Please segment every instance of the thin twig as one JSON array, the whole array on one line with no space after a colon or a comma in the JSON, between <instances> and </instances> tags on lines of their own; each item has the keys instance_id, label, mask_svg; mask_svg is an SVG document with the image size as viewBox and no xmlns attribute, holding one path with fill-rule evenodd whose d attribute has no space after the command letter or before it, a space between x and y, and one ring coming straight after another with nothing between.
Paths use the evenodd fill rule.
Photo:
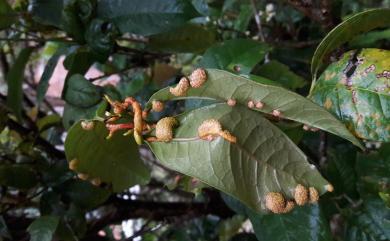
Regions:
<instances>
[{"instance_id":1,"label":"thin twig","mask_svg":"<svg viewBox=\"0 0 390 241\"><path fill-rule=\"evenodd\" d=\"M262 27L261 18L257 9L255 0L251 0L251 4L254 12L255 21L258 29L258 34L257 34L260 38L261 41L265 42L265 38Z\"/></svg>"}]
</instances>

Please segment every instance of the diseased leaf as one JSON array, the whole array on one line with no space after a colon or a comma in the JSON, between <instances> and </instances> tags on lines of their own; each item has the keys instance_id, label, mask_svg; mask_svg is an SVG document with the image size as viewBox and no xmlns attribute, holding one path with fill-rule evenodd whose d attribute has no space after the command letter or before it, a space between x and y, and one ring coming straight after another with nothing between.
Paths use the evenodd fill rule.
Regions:
<instances>
[{"instance_id":1,"label":"diseased leaf","mask_svg":"<svg viewBox=\"0 0 390 241\"><path fill-rule=\"evenodd\" d=\"M216 42L216 32L210 29L207 29L198 25L189 24L169 32L150 36L149 40L149 45L151 49L158 50L168 52L191 53L198 53L203 51Z\"/></svg>"},{"instance_id":2,"label":"diseased leaf","mask_svg":"<svg viewBox=\"0 0 390 241\"><path fill-rule=\"evenodd\" d=\"M95 105L101 101L103 97L103 92L101 87L93 84L82 75L76 74L71 76L67 82L68 87L66 92L64 96L64 100L70 104L77 107L86 108L91 107Z\"/></svg>"},{"instance_id":3,"label":"diseased leaf","mask_svg":"<svg viewBox=\"0 0 390 241\"><path fill-rule=\"evenodd\" d=\"M14 113L19 120L21 120L23 95L23 83L24 71L29 58L33 51L33 48L24 48L20 53L14 63L7 75L6 78L8 86L7 101L7 105Z\"/></svg>"},{"instance_id":4,"label":"diseased leaf","mask_svg":"<svg viewBox=\"0 0 390 241\"><path fill-rule=\"evenodd\" d=\"M137 145L132 137L124 136L120 133L116 133L112 138L107 140L108 132L103 122L94 121L94 126L92 130L84 130L81 126L81 122L77 122L69 131L65 143L65 151L68 162L76 158L79 162L76 169L80 173L88 174L90 178L99 178L104 182L112 184L114 192L119 192L126 188L139 184L144 184L148 182L149 178L149 172L140 159Z\"/></svg>"},{"instance_id":5,"label":"diseased leaf","mask_svg":"<svg viewBox=\"0 0 390 241\"><path fill-rule=\"evenodd\" d=\"M272 114L273 110L279 110L283 118L296 121L302 123L324 130L344 138L350 141L361 148L363 148L358 140L349 132L345 126L330 113L310 100L295 93L280 87L256 83L248 79L229 73L225 71L209 69L207 72L208 78L201 88L193 88L188 91L186 96L182 97L176 97L169 92L169 87L156 92L150 99L146 106L150 108L152 100L158 100L163 101L198 98L203 99L213 99L224 102L229 99L236 99L237 103L246 106L249 100L260 101L264 103L263 109L252 109L268 114Z\"/></svg>"},{"instance_id":6,"label":"diseased leaf","mask_svg":"<svg viewBox=\"0 0 390 241\"><path fill-rule=\"evenodd\" d=\"M265 195L269 192L281 192L289 199L293 198L293 191L298 184L315 187L321 194L325 192L327 183L313 166L308 163L307 158L291 140L282 132L261 115L242 106L231 107L225 104L216 104L200 108L177 117L181 124L175 131L175 138L170 142L151 142L147 144L163 165L189 176L194 177L207 184L237 198L250 208L259 212L266 211L264 202ZM203 121L209 119L218 119L223 127L237 137L237 144L230 143L222 138L217 138L212 141L198 139L197 127L201 125Z\"/></svg>"},{"instance_id":7,"label":"diseased leaf","mask_svg":"<svg viewBox=\"0 0 390 241\"><path fill-rule=\"evenodd\" d=\"M348 129L360 138L368 140L381 141L390 141L390 81L389 77L390 63L390 51L377 49L364 49L359 52L353 51L345 53L339 61L330 65L319 78L311 93L311 99L334 114L347 125Z\"/></svg>"},{"instance_id":8,"label":"diseased leaf","mask_svg":"<svg viewBox=\"0 0 390 241\"><path fill-rule=\"evenodd\" d=\"M293 90L300 88L301 88L306 85L306 81L300 76L291 71L288 66L285 65L275 60L273 60L261 66L256 70L256 74L262 76L279 83L283 85L286 88Z\"/></svg>"},{"instance_id":9,"label":"diseased leaf","mask_svg":"<svg viewBox=\"0 0 390 241\"><path fill-rule=\"evenodd\" d=\"M29 232L31 241L51 241L54 233L58 225L59 221L59 217L55 216L42 216L37 219L33 222L31 223L27 230Z\"/></svg>"},{"instance_id":10,"label":"diseased leaf","mask_svg":"<svg viewBox=\"0 0 390 241\"><path fill-rule=\"evenodd\" d=\"M131 33L145 35L150 35L168 31L185 24L189 20L199 15L192 5L190 1L174 0L167 1L153 0L143 1L145 0L100 0L98 3L97 16L112 22L117 26L122 33Z\"/></svg>"},{"instance_id":11,"label":"diseased leaf","mask_svg":"<svg viewBox=\"0 0 390 241\"><path fill-rule=\"evenodd\" d=\"M205 53L199 64L201 67L208 68L213 68L225 70L241 74L249 74L254 66L259 62L263 60L265 56L265 54L271 50L269 46L261 42L248 39L236 39L232 40L228 40L222 43L219 43L209 48Z\"/></svg>"},{"instance_id":12,"label":"diseased leaf","mask_svg":"<svg viewBox=\"0 0 390 241\"><path fill-rule=\"evenodd\" d=\"M311 67L311 71L313 75L313 86L317 77L317 73L320 69L324 62L325 57L338 47L347 42L357 35L362 33L367 32L373 29L381 27L390 27L390 18L388 17L390 14L390 8L382 8L378 9L372 9L362 12L356 14L350 17L336 27L330 32L327 35L321 42L317 48L312 59Z\"/></svg>"}]
</instances>

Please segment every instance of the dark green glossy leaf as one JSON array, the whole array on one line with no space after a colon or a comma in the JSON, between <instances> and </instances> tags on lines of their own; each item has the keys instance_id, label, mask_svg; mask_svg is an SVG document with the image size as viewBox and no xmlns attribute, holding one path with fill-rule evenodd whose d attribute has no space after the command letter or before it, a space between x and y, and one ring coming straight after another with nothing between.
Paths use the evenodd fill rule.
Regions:
<instances>
[{"instance_id":1,"label":"dark green glossy leaf","mask_svg":"<svg viewBox=\"0 0 390 241\"><path fill-rule=\"evenodd\" d=\"M190 1L178 0L163 1L157 0L150 0L146 1L142 0L100 0L98 3L98 8L97 13L98 17L114 23L120 30L123 34L127 32L136 34L149 35L169 31L184 24L189 20L199 15L198 14L192 5Z\"/></svg>"},{"instance_id":2,"label":"dark green glossy leaf","mask_svg":"<svg viewBox=\"0 0 390 241\"><path fill-rule=\"evenodd\" d=\"M3 165L1 166L0 167L0 183L1 185L13 187L21 189L28 189L34 187L38 182L36 173L29 168L30 167L19 165Z\"/></svg>"},{"instance_id":3,"label":"dark green glossy leaf","mask_svg":"<svg viewBox=\"0 0 390 241\"><path fill-rule=\"evenodd\" d=\"M59 48L52 56L48 61L41 76L37 89L37 103L40 104L44 99L49 86L49 81L57 65L59 58L66 52L66 48Z\"/></svg>"},{"instance_id":4,"label":"dark green glossy leaf","mask_svg":"<svg viewBox=\"0 0 390 241\"><path fill-rule=\"evenodd\" d=\"M68 72L65 78L64 89L63 87L62 95L63 99L66 94L68 87L68 80L75 74L79 74L84 75L96 60L95 56L94 55L89 49L81 47L75 47L71 48L63 63L64 67L68 70Z\"/></svg>"},{"instance_id":5,"label":"dark green glossy leaf","mask_svg":"<svg viewBox=\"0 0 390 241\"><path fill-rule=\"evenodd\" d=\"M210 29L205 28L194 24L189 24L169 32L150 36L150 40L149 45L151 49L158 50L168 52L197 53L202 52L210 46L216 42L216 32Z\"/></svg>"},{"instance_id":6,"label":"dark green glossy leaf","mask_svg":"<svg viewBox=\"0 0 390 241\"><path fill-rule=\"evenodd\" d=\"M207 68L213 68L226 70L237 73L242 74L249 74L253 67L258 63L264 59L266 53L272 49L265 44L258 41L247 39L236 39L234 40L228 40L222 43L217 44L209 48L205 53L199 64L201 66Z\"/></svg>"},{"instance_id":7,"label":"dark green glossy leaf","mask_svg":"<svg viewBox=\"0 0 390 241\"><path fill-rule=\"evenodd\" d=\"M74 106L83 108L87 108L95 105L101 101L103 97L102 93L103 93L101 87L93 84L82 75L78 74L75 74L67 81L68 87L64 97L65 101Z\"/></svg>"},{"instance_id":8,"label":"dark green glossy leaf","mask_svg":"<svg viewBox=\"0 0 390 241\"><path fill-rule=\"evenodd\" d=\"M79 162L77 168L77 172L88 174L92 178L99 177L103 182L112 183L114 192L118 192L137 184L144 184L148 182L150 174L140 159L137 146L132 137L121 135L124 133L116 133L111 139L107 140L108 132L103 122L95 121L93 130L84 130L81 126L81 122L77 122L69 131L65 143L65 150L68 162L76 158Z\"/></svg>"},{"instance_id":9,"label":"dark green glossy leaf","mask_svg":"<svg viewBox=\"0 0 390 241\"><path fill-rule=\"evenodd\" d=\"M97 117L97 111L102 108L104 108L103 113L107 105L105 101L101 101L103 102L100 102L96 105L87 108L77 107L66 103L64 107L63 120L63 124L65 128L65 129L69 129L71 126L77 122L82 119L93 119L96 115Z\"/></svg>"},{"instance_id":10,"label":"dark green glossy leaf","mask_svg":"<svg viewBox=\"0 0 390 241\"><path fill-rule=\"evenodd\" d=\"M42 24L55 26L56 27L61 27L62 12L64 3L64 0L31 0L30 3L29 8L35 21L36 21Z\"/></svg>"},{"instance_id":11,"label":"dark green glossy leaf","mask_svg":"<svg viewBox=\"0 0 390 241\"><path fill-rule=\"evenodd\" d=\"M291 71L288 66L285 65L275 60L273 60L261 66L256 70L256 74L267 78L282 84L285 87L289 89L295 90L296 89L301 88L306 85L306 81L300 76Z\"/></svg>"},{"instance_id":12,"label":"dark green glossy leaf","mask_svg":"<svg viewBox=\"0 0 390 241\"><path fill-rule=\"evenodd\" d=\"M106 21L99 19L93 19L89 25L85 33L85 39L91 49L103 55L102 59L107 58L111 52L114 46L115 42L115 38L118 34L116 27L111 23L107 23Z\"/></svg>"},{"instance_id":13,"label":"dark green glossy leaf","mask_svg":"<svg viewBox=\"0 0 390 241\"><path fill-rule=\"evenodd\" d=\"M359 211L355 211L345 218L348 220L345 236L343 240L348 241L381 241L390 240L390 209L386 207L382 200L377 197L365 197L364 200L363 207Z\"/></svg>"},{"instance_id":14,"label":"dark green glossy leaf","mask_svg":"<svg viewBox=\"0 0 390 241\"><path fill-rule=\"evenodd\" d=\"M387 30L372 31L362 35L360 35L356 37L349 42L349 46L352 48L367 47L373 47L377 46L378 42L382 40L385 41L390 39L390 29L385 29Z\"/></svg>"},{"instance_id":15,"label":"dark green glossy leaf","mask_svg":"<svg viewBox=\"0 0 390 241\"><path fill-rule=\"evenodd\" d=\"M297 241L305 240L316 241L330 241L332 240L329 227L326 219L319 205L317 204L307 205L303 207L296 207L292 212L285 214L264 214L256 213L249 209L236 199L227 195L221 195L228 207L237 213L248 216L251 222L258 241L282 241L286 240Z\"/></svg>"},{"instance_id":16,"label":"dark green glossy leaf","mask_svg":"<svg viewBox=\"0 0 390 241\"><path fill-rule=\"evenodd\" d=\"M97 206L107 200L110 195L110 191L95 186L88 182L79 180L73 180L64 184L62 188L62 194L70 198L75 204L81 208L87 209L91 209Z\"/></svg>"},{"instance_id":17,"label":"dark green glossy leaf","mask_svg":"<svg viewBox=\"0 0 390 241\"><path fill-rule=\"evenodd\" d=\"M311 98L318 104L323 106L338 117L342 121L346 124L349 129L358 137L364 139L378 141L390 141L390 96L389 77L390 63L390 51L377 49L364 49L357 54L353 51L345 53L341 60L330 65L319 78L311 93Z\"/></svg>"},{"instance_id":18,"label":"dark green glossy leaf","mask_svg":"<svg viewBox=\"0 0 390 241\"><path fill-rule=\"evenodd\" d=\"M380 9L371 9L357 14L350 17L336 27L330 32L327 35L322 41L317 48L312 59L311 70L313 76L313 80L316 80L318 72L323 64L325 57L331 53L335 49L343 44L347 42L357 35L362 33L367 32L373 29L381 27L390 27L390 18L388 17L390 14L390 8L382 8Z\"/></svg>"},{"instance_id":19,"label":"dark green glossy leaf","mask_svg":"<svg viewBox=\"0 0 390 241\"><path fill-rule=\"evenodd\" d=\"M7 0L0 0L0 29L4 29L8 27L14 23L17 19L16 13L13 11Z\"/></svg>"},{"instance_id":20,"label":"dark green glossy leaf","mask_svg":"<svg viewBox=\"0 0 390 241\"><path fill-rule=\"evenodd\" d=\"M279 110L283 118L296 121L302 123L324 130L344 138L350 141L356 145L362 148L360 143L347 129L344 125L331 114L321 107L314 103L310 100L295 93L280 87L256 83L248 79L224 71L207 69L208 79L201 88L191 88L184 97L176 97L169 92L169 88L162 89L153 95L147 104L147 108L151 106L151 101L154 100L167 101L167 100L200 98L201 99L213 99L224 102L231 98L236 99L239 104L246 106L249 100L258 101L262 101L265 106L261 109L252 109L264 113L271 114L273 110Z\"/></svg>"},{"instance_id":21,"label":"dark green glossy leaf","mask_svg":"<svg viewBox=\"0 0 390 241\"><path fill-rule=\"evenodd\" d=\"M37 219L33 222L31 223L27 230L29 232L31 241L51 241L53 237L53 235L58 225L59 221L59 217L55 216L42 216Z\"/></svg>"},{"instance_id":22,"label":"dark green glossy leaf","mask_svg":"<svg viewBox=\"0 0 390 241\"><path fill-rule=\"evenodd\" d=\"M357 154L356 168L358 175L360 179L360 191L362 192L375 194L376 195L380 192L385 192L390 193L390 144L384 144L380 150L372 152L368 154Z\"/></svg>"},{"instance_id":23,"label":"dark green glossy leaf","mask_svg":"<svg viewBox=\"0 0 390 241\"><path fill-rule=\"evenodd\" d=\"M272 214L266 215L261 215L251 212L249 214L249 218L252 223L257 239L263 241L273 241L280 240L299 241L303 240L312 241L331 241L332 239L329 227L327 221L324 216L319 205L317 204L295 208L291 213L279 215Z\"/></svg>"},{"instance_id":24,"label":"dark green glossy leaf","mask_svg":"<svg viewBox=\"0 0 390 241\"><path fill-rule=\"evenodd\" d=\"M21 120L23 95L23 91L22 87L25 68L30 56L33 52L33 48L24 48L20 53L11 68L6 77L7 82L8 86L7 101L7 105L14 113L19 120Z\"/></svg>"},{"instance_id":25,"label":"dark green glossy leaf","mask_svg":"<svg viewBox=\"0 0 390 241\"><path fill-rule=\"evenodd\" d=\"M321 193L325 192L327 183L313 166L308 163L306 157L285 134L258 113L241 106L231 107L225 104L217 104L204 107L179 116L180 125L175 131L175 139L169 143L161 142L152 142L148 144L161 163L170 168L189 176L194 177L207 184L233 196L240 200L249 207L259 212L265 210L264 201L265 195L269 192L280 192L289 198L293 198L293 190L298 183L307 186L313 186ZM237 137L237 144L233 144L221 138L217 138L211 142L197 138L197 128L206 119L216 119L220 121L223 127Z\"/></svg>"}]
</instances>

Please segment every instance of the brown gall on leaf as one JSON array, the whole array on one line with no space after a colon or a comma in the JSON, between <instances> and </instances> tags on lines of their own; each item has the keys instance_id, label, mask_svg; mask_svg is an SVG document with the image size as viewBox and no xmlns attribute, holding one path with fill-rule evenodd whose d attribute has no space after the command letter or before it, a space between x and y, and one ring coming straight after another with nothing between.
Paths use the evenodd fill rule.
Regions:
<instances>
[{"instance_id":1,"label":"brown gall on leaf","mask_svg":"<svg viewBox=\"0 0 390 241\"><path fill-rule=\"evenodd\" d=\"M250 102L249 100L247 104L248 108L252 108L251 109L255 107L255 105L254 101L250 100Z\"/></svg>"},{"instance_id":2,"label":"brown gall on leaf","mask_svg":"<svg viewBox=\"0 0 390 241\"><path fill-rule=\"evenodd\" d=\"M102 183L100 178L94 178L91 180L91 184L93 184L95 186L100 186L101 184Z\"/></svg>"},{"instance_id":3,"label":"brown gall on leaf","mask_svg":"<svg viewBox=\"0 0 390 241\"><path fill-rule=\"evenodd\" d=\"M328 185L325 185L325 189L329 192L333 192L334 191L334 187L330 184L326 184Z\"/></svg>"},{"instance_id":4,"label":"brown gall on leaf","mask_svg":"<svg viewBox=\"0 0 390 241\"><path fill-rule=\"evenodd\" d=\"M235 99L228 99L227 101L227 105L231 106L231 107L235 106L237 102L236 101Z\"/></svg>"},{"instance_id":5,"label":"brown gall on leaf","mask_svg":"<svg viewBox=\"0 0 390 241\"><path fill-rule=\"evenodd\" d=\"M185 77L183 77L175 87L170 87L170 89L169 90L172 95L177 96L185 96L190 86L189 80Z\"/></svg>"},{"instance_id":6,"label":"brown gall on leaf","mask_svg":"<svg viewBox=\"0 0 390 241\"><path fill-rule=\"evenodd\" d=\"M303 126L303 130L308 131L310 130L310 126L309 126L305 124Z\"/></svg>"},{"instance_id":7,"label":"brown gall on leaf","mask_svg":"<svg viewBox=\"0 0 390 241\"><path fill-rule=\"evenodd\" d=\"M157 141L169 142L170 141L173 139L173 127L177 126L180 123L173 117L166 117L161 119L157 122L156 129L156 133Z\"/></svg>"},{"instance_id":8,"label":"brown gall on leaf","mask_svg":"<svg viewBox=\"0 0 390 241\"><path fill-rule=\"evenodd\" d=\"M94 126L94 122L92 121L85 120L81 122L81 127L85 130L90 131L88 130L93 130Z\"/></svg>"},{"instance_id":9,"label":"brown gall on leaf","mask_svg":"<svg viewBox=\"0 0 390 241\"><path fill-rule=\"evenodd\" d=\"M295 189L294 194L294 198L297 205L301 206L305 205L308 201L309 197L308 198L309 193L308 189L302 185L300 184L298 184Z\"/></svg>"},{"instance_id":10,"label":"brown gall on leaf","mask_svg":"<svg viewBox=\"0 0 390 241\"><path fill-rule=\"evenodd\" d=\"M264 103L260 101L258 101L255 103L255 107L258 109L262 109L264 107Z\"/></svg>"},{"instance_id":11,"label":"brown gall on leaf","mask_svg":"<svg viewBox=\"0 0 390 241\"><path fill-rule=\"evenodd\" d=\"M160 112L163 111L164 107L164 103L160 101L156 100L153 100L152 103L152 111L156 112Z\"/></svg>"},{"instance_id":12,"label":"brown gall on leaf","mask_svg":"<svg viewBox=\"0 0 390 241\"><path fill-rule=\"evenodd\" d=\"M319 198L319 194L317 190L313 187L310 187L309 190L309 201L310 203L314 203L318 202Z\"/></svg>"},{"instance_id":13,"label":"brown gall on leaf","mask_svg":"<svg viewBox=\"0 0 390 241\"><path fill-rule=\"evenodd\" d=\"M72 159L69 163L68 165L70 170L75 171L77 169L79 162L79 160L77 159Z\"/></svg>"},{"instance_id":14,"label":"brown gall on leaf","mask_svg":"<svg viewBox=\"0 0 390 241\"><path fill-rule=\"evenodd\" d=\"M188 78L189 78L189 80L191 87L196 88L198 88L202 86L207 80L207 75L205 70L200 68L199 68L195 70L194 70Z\"/></svg>"},{"instance_id":15,"label":"brown gall on leaf","mask_svg":"<svg viewBox=\"0 0 390 241\"><path fill-rule=\"evenodd\" d=\"M295 205L293 201L286 201L282 194L277 192L271 192L266 194L265 201L266 208L272 212L277 214L286 213L290 211L294 208Z\"/></svg>"},{"instance_id":16,"label":"brown gall on leaf","mask_svg":"<svg viewBox=\"0 0 390 241\"><path fill-rule=\"evenodd\" d=\"M272 113L273 116L277 117L281 117L282 114L281 111L277 110L273 110Z\"/></svg>"},{"instance_id":17,"label":"brown gall on leaf","mask_svg":"<svg viewBox=\"0 0 390 241\"><path fill-rule=\"evenodd\" d=\"M85 181L86 180L88 180L89 176L89 175L84 173L80 173L76 176L78 176L78 178Z\"/></svg>"},{"instance_id":18,"label":"brown gall on leaf","mask_svg":"<svg viewBox=\"0 0 390 241\"><path fill-rule=\"evenodd\" d=\"M202 139L210 141L210 139L211 141L213 136L219 136L232 143L236 143L237 142L237 138L230 133L230 132L226 130L222 130L222 127L219 121L214 119L208 119L210 120L206 120L199 126L198 131L198 136Z\"/></svg>"}]
</instances>

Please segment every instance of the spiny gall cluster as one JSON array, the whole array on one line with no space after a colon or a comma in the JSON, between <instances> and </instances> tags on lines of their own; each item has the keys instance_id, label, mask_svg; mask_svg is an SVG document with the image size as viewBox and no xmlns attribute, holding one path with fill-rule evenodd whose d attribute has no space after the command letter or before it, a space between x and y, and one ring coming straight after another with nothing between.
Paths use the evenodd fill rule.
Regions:
<instances>
[{"instance_id":1,"label":"spiny gall cluster","mask_svg":"<svg viewBox=\"0 0 390 241\"><path fill-rule=\"evenodd\" d=\"M183 77L175 87L170 87L169 92L175 96L185 96L190 86L189 80L185 77Z\"/></svg>"},{"instance_id":2,"label":"spiny gall cluster","mask_svg":"<svg viewBox=\"0 0 390 241\"><path fill-rule=\"evenodd\" d=\"M297 205L302 206L308 203L314 203L318 201L319 199L319 194L317 190L313 187L309 187L309 189L300 184L298 184L295 189L294 195L295 203L296 201Z\"/></svg>"},{"instance_id":3,"label":"spiny gall cluster","mask_svg":"<svg viewBox=\"0 0 390 241\"><path fill-rule=\"evenodd\" d=\"M192 88L198 88L202 86L207 79L207 75L205 70L200 68L194 70L190 76L189 75L190 84Z\"/></svg>"}]
</instances>

